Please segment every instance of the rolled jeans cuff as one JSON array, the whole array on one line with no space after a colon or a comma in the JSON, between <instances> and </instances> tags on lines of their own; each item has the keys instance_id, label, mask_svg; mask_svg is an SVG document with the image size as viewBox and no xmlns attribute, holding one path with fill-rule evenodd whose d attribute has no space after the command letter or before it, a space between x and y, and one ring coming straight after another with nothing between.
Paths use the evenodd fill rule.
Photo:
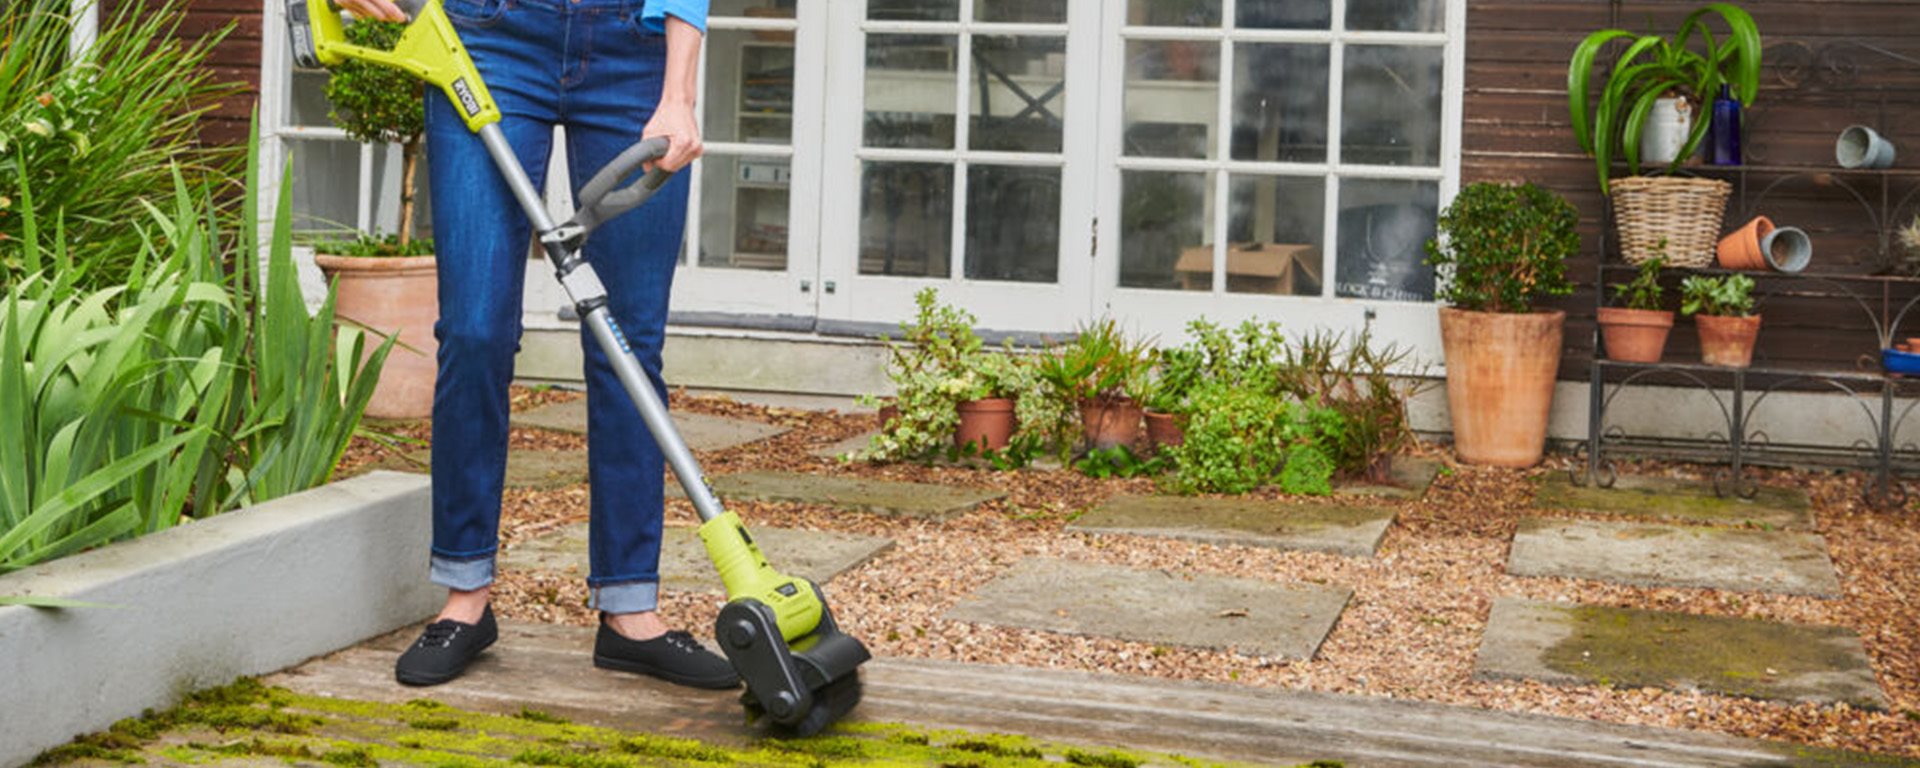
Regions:
<instances>
[{"instance_id":1,"label":"rolled jeans cuff","mask_svg":"<svg viewBox=\"0 0 1920 768\"><path fill-rule=\"evenodd\" d=\"M657 582L647 581L636 581L590 587L590 607L606 613L615 614L647 612L657 609L659 587Z\"/></svg>"},{"instance_id":2,"label":"rolled jeans cuff","mask_svg":"<svg viewBox=\"0 0 1920 768\"><path fill-rule=\"evenodd\" d=\"M460 591L473 591L493 584L495 580L495 558L491 555L475 558L458 559L436 555L431 557L430 579L433 583Z\"/></svg>"}]
</instances>

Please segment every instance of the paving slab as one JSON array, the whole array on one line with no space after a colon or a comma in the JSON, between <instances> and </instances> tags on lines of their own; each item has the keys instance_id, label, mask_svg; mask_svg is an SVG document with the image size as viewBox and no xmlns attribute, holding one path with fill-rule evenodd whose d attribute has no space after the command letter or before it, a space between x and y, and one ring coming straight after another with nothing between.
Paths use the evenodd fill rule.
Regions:
<instances>
[{"instance_id":1,"label":"paving slab","mask_svg":"<svg viewBox=\"0 0 1920 768\"><path fill-rule=\"evenodd\" d=\"M1857 707L1885 709L1886 701L1856 633L1844 628L1504 598L1495 601L1476 662L1476 679L1524 679L1564 685L1584 684L1693 690L1763 699L1824 704L1844 702Z\"/></svg>"},{"instance_id":2,"label":"paving slab","mask_svg":"<svg viewBox=\"0 0 1920 768\"><path fill-rule=\"evenodd\" d=\"M983 503L1005 497L1006 492L967 487L797 473L759 471L711 476L708 483L723 500L737 499L817 504L882 515L935 520L945 520L969 511ZM668 495L677 497L685 494L676 484L669 484Z\"/></svg>"},{"instance_id":3,"label":"paving slab","mask_svg":"<svg viewBox=\"0 0 1920 768\"><path fill-rule=\"evenodd\" d=\"M523 488L546 490L586 483L588 479L587 451L575 449L540 450L514 449L509 451L504 484L510 488ZM391 455L377 463L375 467L415 473L429 473L431 449L422 448L398 457Z\"/></svg>"},{"instance_id":4,"label":"paving slab","mask_svg":"<svg viewBox=\"0 0 1920 768\"><path fill-rule=\"evenodd\" d=\"M1119 496L1104 503L1067 526L1068 530L1105 534L1157 536L1211 544L1257 546L1275 549L1317 551L1360 557L1373 556L1395 514L1395 509L1359 504L1326 504L1250 499L1204 498L1169 496Z\"/></svg>"},{"instance_id":5,"label":"paving slab","mask_svg":"<svg viewBox=\"0 0 1920 768\"><path fill-rule=\"evenodd\" d=\"M1619 515L1704 524L1729 525L1753 524L1792 529L1811 529L1813 525L1810 499L1802 489L1761 486L1753 500L1715 496L1710 483L1674 478L1621 475L1612 488L1575 485L1565 472L1553 472L1545 476L1536 493L1536 505L1545 508Z\"/></svg>"},{"instance_id":6,"label":"paving slab","mask_svg":"<svg viewBox=\"0 0 1920 768\"><path fill-rule=\"evenodd\" d=\"M891 539L857 534L755 526L751 534L763 553L785 573L807 578L821 584L890 550L895 543ZM660 561L661 582L665 588L679 591L724 592L724 588L693 527L669 527L664 531ZM589 571L586 522L566 526L510 548L502 557L503 565L517 569L571 571L584 575Z\"/></svg>"},{"instance_id":7,"label":"paving slab","mask_svg":"<svg viewBox=\"0 0 1920 768\"><path fill-rule=\"evenodd\" d=\"M783 434L788 428L760 423L755 421L687 412L673 412L672 418L682 437L694 451L718 451ZM582 399L550 404L512 415L511 424L516 427L538 428L584 435L587 431L586 400Z\"/></svg>"},{"instance_id":8,"label":"paving slab","mask_svg":"<svg viewBox=\"0 0 1920 768\"><path fill-rule=\"evenodd\" d=\"M1336 496L1374 496L1397 499L1410 500L1422 498L1445 466L1438 460L1418 457L1396 457L1390 466L1388 479L1382 483L1357 482L1338 485L1333 489Z\"/></svg>"},{"instance_id":9,"label":"paving slab","mask_svg":"<svg viewBox=\"0 0 1920 768\"><path fill-rule=\"evenodd\" d=\"M1862 755L1700 731L1650 728L1394 699L1230 684L1165 680L1141 676L881 656L861 666L865 695L847 723L902 723L933 729L957 728L1104 747L1120 744L1203 759L1292 766L1318 760L1370 767L1511 766L1530 768L1650 766L1914 766L1920 762L1884 755ZM594 642L593 628L502 622L499 641L456 681L428 688L403 687L392 680L393 659L419 635L415 627L300 665L263 681L309 695L397 703L423 698L466 709L513 716L530 708L588 725L629 729L735 745L752 744L760 735L743 723L738 691L698 691L644 677L596 670L587 662Z\"/></svg>"},{"instance_id":10,"label":"paving slab","mask_svg":"<svg viewBox=\"0 0 1920 768\"><path fill-rule=\"evenodd\" d=\"M847 455L866 448L870 442L871 438L879 434L878 430L870 430L826 446L818 448L811 452L815 457L831 459L839 459Z\"/></svg>"},{"instance_id":11,"label":"paving slab","mask_svg":"<svg viewBox=\"0 0 1920 768\"><path fill-rule=\"evenodd\" d=\"M1521 521L1510 552L1507 570L1514 575L1581 578L1645 586L1679 586L1838 598L1841 588L1822 536L1800 532L1665 525L1618 521L1576 521L1529 518Z\"/></svg>"},{"instance_id":12,"label":"paving slab","mask_svg":"<svg viewBox=\"0 0 1920 768\"><path fill-rule=\"evenodd\" d=\"M1020 562L947 612L948 619L1138 641L1230 651L1270 658L1311 659L1351 597L1351 588L1238 578L1177 574L1158 569L1141 569L1054 559L1028 559Z\"/></svg>"}]
</instances>

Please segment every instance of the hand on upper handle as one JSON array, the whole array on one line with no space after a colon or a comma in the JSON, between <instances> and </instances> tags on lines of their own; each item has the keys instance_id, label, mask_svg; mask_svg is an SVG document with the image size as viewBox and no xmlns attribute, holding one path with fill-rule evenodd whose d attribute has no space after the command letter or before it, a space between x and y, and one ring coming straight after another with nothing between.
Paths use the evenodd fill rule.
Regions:
<instances>
[{"instance_id":1,"label":"hand on upper handle","mask_svg":"<svg viewBox=\"0 0 1920 768\"><path fill-rule=\"evenodd\" d=\"M404 22L408 20L407 16L390 0L335 0L336 4L347 10L357 18L368 18L385 21Z\"/></svg>"},{"instance_id":2,"label":"hand on upper handle","mask_svg":"<svg viewBox=\"0 0 1920 768\"><path fill-rule=\"evenodd\" d=\"M666 69L661 99L652 118L643 131L643 138L665 137L670 141L669 153L657 165L669 171L678 171L703 155L704 148L695 116L698 66L703 35L700 29L671 14L666 21L667 53Z\"/></svg>"}]
</instances>

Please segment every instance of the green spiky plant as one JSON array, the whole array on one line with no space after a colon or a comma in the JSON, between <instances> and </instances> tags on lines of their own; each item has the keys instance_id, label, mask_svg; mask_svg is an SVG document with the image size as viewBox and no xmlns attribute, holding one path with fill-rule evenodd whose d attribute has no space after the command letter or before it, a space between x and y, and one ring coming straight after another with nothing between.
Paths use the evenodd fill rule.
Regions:
<instances>
[{"instance_id":1,"label":"green spiky plant","mask_svg":"<svg viewBox=\"0 0 1920 768\"><path fill-rule=\"evenodd\" d=\"M1751 107L1757 95L1762 46L1756 23L1744 9L1730 3L1710 3L1688 14L1672 40L1655 34L1638 34L1620 29L1603 29L1588 35L1576 48L1568 66L1568 102L1574 133L1583 150L1594 157L1601 191L1608 194L1610 165L1623 156L1631 173L1640 174L1640 133L1657 99L1673 93L1694 103L1696 116L1686 142L1670 168L1695 153L1711 121L1703 108L1726 83L1744 107ZM1596 95L1592 87L1598 70L1597 55L1611 44L1623 41L1627 46L1610 65ZM1718 16L1728 29L1717 38L1707 19Z\"/></svg>"}]
</instances>

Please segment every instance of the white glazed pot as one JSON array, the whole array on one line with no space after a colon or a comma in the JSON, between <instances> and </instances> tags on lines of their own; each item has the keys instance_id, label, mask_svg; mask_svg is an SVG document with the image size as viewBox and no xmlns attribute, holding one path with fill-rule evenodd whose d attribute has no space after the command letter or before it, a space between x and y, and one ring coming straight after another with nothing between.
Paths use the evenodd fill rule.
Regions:
<instances>
[{"instance_id":1,"label":"white glazed pot","mask_svg":"<svg viewBox=\"0 0 1920 768\"><path fill-rule=\"evenodd\" d=\"M1678 157L1687 140L1693 121L1692 105L1681 97L1662 97L1657 99L1641 129L1641 162L1645 164L1662 165L1671 163Z\"/></svg>"}]
</instances>

